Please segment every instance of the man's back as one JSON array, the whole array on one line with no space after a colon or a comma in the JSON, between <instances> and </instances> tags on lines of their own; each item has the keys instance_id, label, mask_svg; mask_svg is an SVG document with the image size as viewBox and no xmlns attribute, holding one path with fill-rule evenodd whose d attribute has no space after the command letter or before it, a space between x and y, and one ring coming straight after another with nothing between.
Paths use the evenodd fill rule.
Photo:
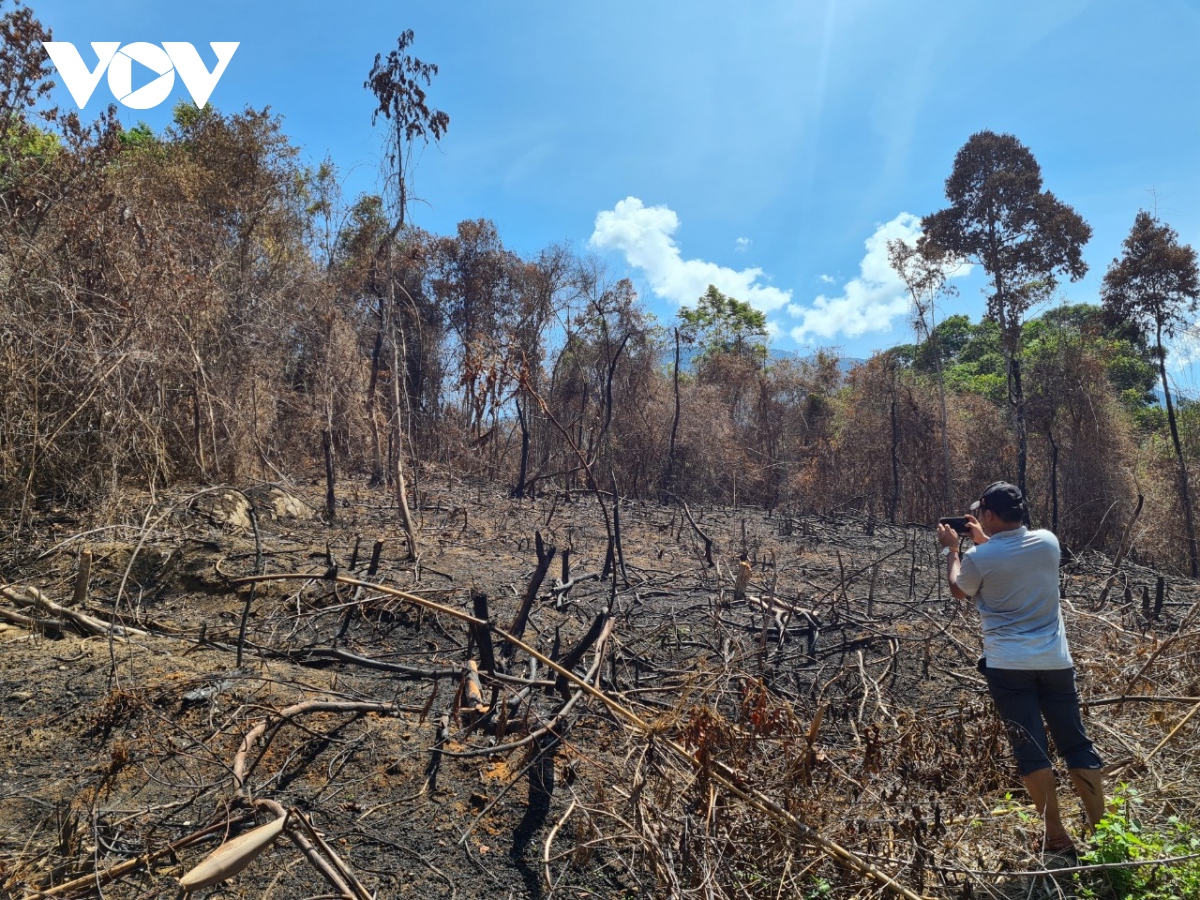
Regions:
<instances>
[{"instance_id":1,"label":"man's back","mask_svg":"<svg viewBox=\"0 0 1200 900\"><path fill-rule=\"evenodd\" d=\"M1056 537L1050 531L1029 529L1023 527L994 533L987 542L971 549L963 555L958 585L973 596L981 616L985 654L989 667L1008 669L1064 669L1072 666L1061 615L1058 575L1060 549Z\"/></svg>"}]
</instances>

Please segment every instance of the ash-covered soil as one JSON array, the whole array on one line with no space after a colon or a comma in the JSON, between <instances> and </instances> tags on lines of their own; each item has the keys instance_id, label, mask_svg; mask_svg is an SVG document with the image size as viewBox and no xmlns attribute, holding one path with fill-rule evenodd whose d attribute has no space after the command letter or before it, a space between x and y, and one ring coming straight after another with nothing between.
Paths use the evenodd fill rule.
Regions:
<instances>
[{"instance_id":1,"label":"ash-covered soil","mask_svg":"<svg viewBox=\"0 0 1200 900\"><path fill-rule=\"evenodd\" d=\"M1028 847L1037 832L976 670L977 617L947 596L931 528L873 522L857 514L816 517L731 509L685 509L574 494L510 500L499 485L426 476L418 487L419 557L410 559L388 492L348 485L333 524L321 520L321 486L227 489L126 499L125 525L101 527L57 509L42 510L36 537L0 546L0 896L176 897L181 877L228 838L289 810L289 833L235 876L192 896L299 898L336 895L334 854L368 897L868 897L906 890L924 897L1024 896L1032 890L1072 890L1069 877L1026 875L1044 864ZM1158 574L1123 565L1101 600L1112 562L1084 552L1063 566L1064 607L1093 735L1115 777L1138 788L1148 824L1176 815L1196 822L1195 723L1181 722L1200 694L1195 582ZM84 602L73 601L83 551L92 559ZM1079 805L1062 792L1072 829L1079 831ZM520 631L541 662L501 635ZM539 559L549 557L543 582L529 594ZM306 839L326 873L299 849ZM480 671L475 695L467 663Z\"/></svg>"}]
</instances>

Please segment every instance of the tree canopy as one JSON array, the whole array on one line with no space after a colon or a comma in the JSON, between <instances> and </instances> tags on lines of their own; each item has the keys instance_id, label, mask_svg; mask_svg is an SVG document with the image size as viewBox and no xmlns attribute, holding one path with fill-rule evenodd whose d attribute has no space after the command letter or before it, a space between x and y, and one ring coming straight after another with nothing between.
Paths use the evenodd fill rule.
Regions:
<instances>
[{"instance_id":1,"label":"tree canopy","mask_svg":"<svg viewBox=\"0 0 1200 900\"><path fill-rule=\"evenodd\" d=\"M1046 190L1034 155L1011 135L980 132L960 150L946 185L947 208L926 217L923 240L889 248L924 323L915 340L857 363L828 350L807 359L769 359L767 315L711 284L675 321L692 371L629 280L563 245L518 253L482 210L439 235L416 229L390 201L408 151L444 136L449 119L426 96L437 67L411 57L412 32L375 60L367 85L394 141L391 180L379 193L345 197L332 161L309 166L270 111L182 107L160 133L143 124L126 128L107 113L88 126L42 109L46 71L19 56L43 30L21 7L0 1L6 44L0 44L0 209L0 507L18 532L44 502L101 503L120 486L307 477L324 462L330 493L338 472L416 499L430 472L509 481L517 495L593 488L666 502L759 503L795 512L881 511L898 521L929 521L998 476L1014 480L1027 448L1029 491L1036 514L1059 522L1064 542L1111 547L1141 490L1165 512L1154 545L1169 548L1182 513L1172 474L1200 451L1200 411L1185 397L1173 425L1163 340L1190 325L1197 296L1196 254L1154 216L1142 212L1105 281L1105 307L1050 303L1039 317L1029 306L1085 272L1081 250L1091 231L1079 215ZM988 315L973 322L942 288L946 267L964 259L982 265L990 284ZM1028 405L1029 435L1013 426Z\"/></svg>"},{"instance_id":2,"label":"tree canopy","mask_svg":"<svg viewBox=\"0 0 1200 900\"><path fill-rule=\"evenodd\" d=\"M971 136L957 154L944 190L951 205L922 219L926 241L950 256L982 265L993 289L988 299L988 314L999 324L1008 370L1008 386L1018 444L1017 485L1025 491L1027 444L1021 365L1021 326L1029 307L1052 296L1059 277L1065 275L1074 282L1088 271L1081 252L1091 235L1091 228L1075 210L1044 189L1041 170L1031 151L1012 135L983 130Z\"/></svg>"},{"instance_id":3,"label":"tree canopy","mask_svg":"<svg viewBox=\"0 0 1200 900\"><path fill-rule=\"evenodd\" d=\"M1051 291L1062 274L1074 281L1083 277L1088 269L1081 252L1093 231L1074 209L1043 188L1041 169L1031 151L1012 135L981 131L971 136L957 154L944 188L950 206L923 218L922 227L929 242L953 256L982 265L994 289L988 301L989 312L1006 332L1017 328L1032 300Z\"/></svg>"},{"instance_id":4,"label":"tree canopy","mask_svg":"<svg viewBox=\"0 0 1200 900\"><path fill-rule=\"evenodd\" d=\"M1200 292L1200 272L1197 267L1197 253L1190 245L1180 245L1176 231L1143 209L1137 215L1130 233L1124 242L1122 257L1113 261L1104 278L1103 295L1106 313L1114 321L1127 323L1136 329L1153 334L1168 424L1178 464L1179 485L1188 541L1191 576L1200 576L1200 555L1190 494L1189 473L1176 417L1166 368L1164 338L1172 336L1184 320L1184 313L1195 311Z\"/></svg>"},{"instance_id":5,"label":"tree canopy","mask_svg":"<svg viewBox=\"0 0 1200 900\"><path fill-rule=\"evenodd\" d=\"M704 295L699 298L694 308L682 308L678 314L683 336L690 342L699 346L701 359L709 359L719 354L732 355L760 365L767 359L767 322L765 314L755 309L748 303L723 294L714 285L709 285Z\"/></svg>"}]
</instances>

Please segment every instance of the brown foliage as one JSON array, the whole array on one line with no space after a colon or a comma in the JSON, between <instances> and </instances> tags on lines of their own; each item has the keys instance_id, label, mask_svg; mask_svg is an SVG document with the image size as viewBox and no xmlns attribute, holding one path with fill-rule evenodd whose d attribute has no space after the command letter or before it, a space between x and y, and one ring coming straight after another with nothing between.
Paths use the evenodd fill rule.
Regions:
<instances>
[{"instance_id":1,"label":"brown foliage","mask_svg":"<svg viewBox=\"0 0 1200 900\"><path fill-rule=\"evenodd\" d=\"M450 237L428 234L390 219L379 196L343 201L331 164L307 169L267 111L225 113L181 107L166 133L126 132L109 116L86 128L51 111L35 118L43 71L20 66L8 46L0 55L0 76L12 101L0 158L0 392L0 501L21 529L35 506L65 501L98 511L127 484L157 490L179 479L209 482L311 478L329 444L331 479L369 472L377 485L416 464L507 481L516 496L595 485L631 497L744 504L818 513L850 508L892 521L929 522L946 511L946 478L963 506L982 485L1019 468L1011 421L980 396L949 396L950 473L940 452L940 403L931 382L890 355L877 355L845 376L835 355L769 360L712 346L673 373L671 347L629 281L609 278L598 264L557 246L526 259L505 246L494 222L465 220ZM1093 347L1082 342L1027 361L1030 494L1038 523L1055 525L1070 545L1112 548L1138 490L1154 495L1160 475L1135 487L1133 440ZM4 19L15 35L36 36L36 22L21 14ZM1153 509L1170 510L1175 501L1164 493Z\"/></svg>"}]
</instances>

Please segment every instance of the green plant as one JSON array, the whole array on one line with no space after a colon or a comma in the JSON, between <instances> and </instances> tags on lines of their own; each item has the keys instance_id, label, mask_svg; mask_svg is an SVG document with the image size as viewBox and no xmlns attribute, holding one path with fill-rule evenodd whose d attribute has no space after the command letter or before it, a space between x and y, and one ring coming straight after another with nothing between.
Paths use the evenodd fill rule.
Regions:
<instances>
[{"instance_id":1,"label":"green plant","mask_svg":"<svg viewBox=\"0 0 1200 900\"><path fill-rule=\"evenodd\" d=\"M1028 803L1016 798L1012 792L1005 792L1002 802L998 803L992 811L993 816L1004 816L1013 815L1023 826L1032 826L1036 825L1040 827L1041 819L1031 808Z\"/></svg>"},{"instance_id":2,"label":"green plant","mask_svg":"<svg viewBox=\"0 0 1200 900\"><path fill-rule=\"evenodd\" d=\"M1200 896L1200 836L1194 827L1175 816L1169 817L1160 827L1139 820L1138 813L1144 803L1135 788L1123 783L1117 787L1110 810L1097 826L1091 842L1092 848L1080 858L1084 865L1109 864L1115 867L1077 876L1080 898L1120 897L1124 900L1198 900Z\"/></svg>"}]
</instances>

